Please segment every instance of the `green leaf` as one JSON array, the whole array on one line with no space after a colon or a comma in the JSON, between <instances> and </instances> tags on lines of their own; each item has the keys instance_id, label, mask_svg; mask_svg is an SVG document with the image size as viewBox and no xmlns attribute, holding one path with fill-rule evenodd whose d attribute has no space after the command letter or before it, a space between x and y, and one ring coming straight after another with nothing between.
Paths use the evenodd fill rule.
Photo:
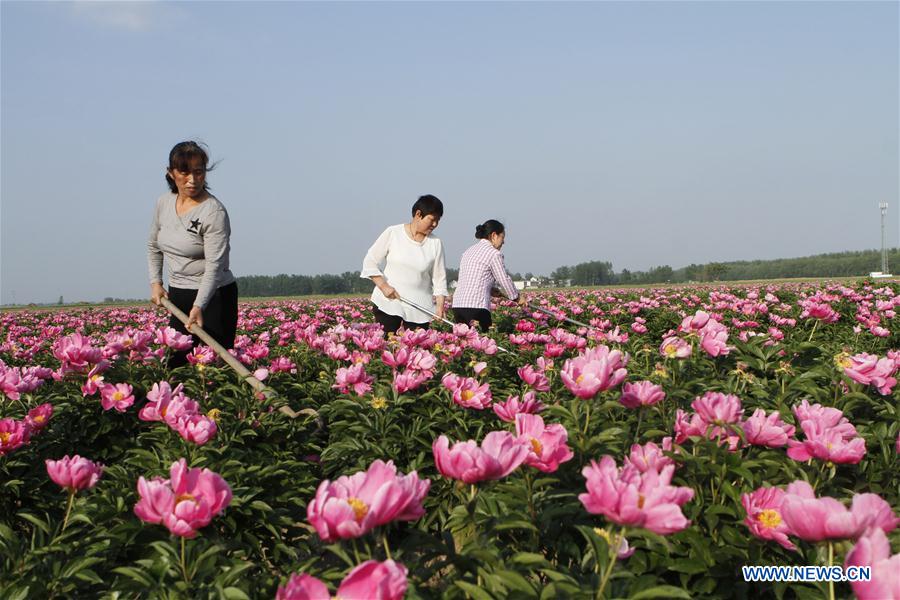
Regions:
<instances>
[{"instance_id":1,"label":"green leaf","mask_svg":"<svg viewBox=\"0 0 900 600\"><path fill-rule=\"evenodd\" d=\"M223 590L224 599L229 600L250 600L249 596L244 592L238 588L234 587L228 587Z\"/></svg>"},{"instance_id":2,"label":"green leaf","mask_svg":"<svg viewBox=\"0 0 900 600\"><path fill-rule=\"evenodd\" d=\"M691 596L688 592L681 588L668 585L663 585L643 590L631 596L629 600L646 600L659 598L684 599L690 600Z\"/></svg>"},{"instance_id":3,"label":"green leaf","mask_svg":"<svg viewBox=\"0 0 900 600\"><path fill-rule=\"evenodd\" d=\"M144 571L131 567L117 567L112 569L113 572L121 574L134 580L149 588L153 586L153 581Z\"/></svg>"},{"instance_id":4,"label":"green leaf","mask_svg":"<svg viewBox=\"0 0 900 600\"><path fill-rule=\"evenodd\" d=\"M476 585L462 580L458 580L454 584L467 593L471 597L477 600L494 600L490 594Z\"/></svg>"}]
</instances>

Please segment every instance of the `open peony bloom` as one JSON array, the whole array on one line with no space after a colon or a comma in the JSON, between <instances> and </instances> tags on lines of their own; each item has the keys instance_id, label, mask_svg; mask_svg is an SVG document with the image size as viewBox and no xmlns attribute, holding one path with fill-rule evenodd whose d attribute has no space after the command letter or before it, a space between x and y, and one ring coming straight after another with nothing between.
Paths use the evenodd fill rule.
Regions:
<instances>
[{"instance_id":1,"label":"open peony bloom","mask_svg":"<svg viewBox=\"0 0 900 600\"><path fill-rule=\"evenodd\" d=\"M523 463L529 455L530 449L527 444L506 431L493 431L486 435L480 447L475 441L456 442L451 448L448 438L442 435L433 442L433 452L436 466L439 472L446 477L459 480L469 484L498 479L505 477Z\"/></svg>"},{"instance_id":2,"label":"open peony bloom","mask_svg":"<svg viewBox=\"0 0 900 600\"><path fill-rule=\"evenodd\" d=\"M798 537L806 541L815 542L826 540L856 539L870 527L877 527L889 533L900 523L900 519L895 517L889 504L875 493L854 494L850 511L839 500L829 497L817 498L810 484L800 479L788 485L782 502L781 513L788 528Z\"/></svg>"},{"instance_id":3,"label":"open peony bloom","mask_svg":"<svg viewBox=\"0 0 900 600\"><path fill-rule=\"evenodd\" d=\"M701 397L696 397L691 406L696 411L694 415L689 415L680 409L676 410L675 431L676 435L675 442L680 444L688 438L694 436L717 440L719 444L727 442L730 450L735 451L740 443L740 436L733 430L739 426L743 411L740 400L737 396L715 392L707 392Z\"/></svg>"},{"instance_id":4,"label":"open peony bloom","mask_svg":"<svg viewBox=\"0 0 900 600\"><path fill-rule=\"evenodd\" d=\"M114 409L118 412L125 412L127 408L133 405L135 399L133 393L133 389L131 385L124 383L116 384L105 384L100 388L101 398L101 405L104 410Z\"/></svg>"},{"instance_id":5,"label":"open peony bloom","mask_svg":"<svg viewBox=\"0 0 900 600\"><path fill-rule=\"evenodd\" d=\"M745 420L742 424L747 443L753 445L771 447L781 447L787 444L789 439L795 432L795 427L787 424L782 421L778 412L774 410L768 417L763 409L756 409L751 417Z\"/></svg>"},{"instance_id":6,"label":"open peony bloom","mask_svg":"<svg viewBox=\"0 0 900 600\"><path fill-rule=\"evenodd\" d=\"M620 385L627 375L626 366L630 357L618 350L611 350L606 346L601 345L592 349L587 350L575 358L566 360L560 372L560 376L565 386L578 398L587 399L593 398L598 392L610 389Z\"/></svg>"},{"instance_id":7,"label":"open peony bloom","mask_svg":"<svg viewBox=\"0 0 900 600\"><path fill-rule=\"evenodd\" d=\"M374 380L374 377L367 375L363 364L359 363L351 366L338 368L336 372L336 382L331 388L338 389L341 394L349 394L351 387L357 396L361 396L369 392L372 388L371 384Z\"/></svg>"},{"instance_id":8,"label":"open peony bloom","mask_svg":"<svg viewBox=\"0 0 900 600\"><path fill-rule=\"evenodd\" d=\"M854 592L859 600L900 600L900 553L891 555L890 544L883 530L877 527L870 529L858 540L856 544L846 556L844 567L855 566L871 566L871 580L850 582Z\"/></svg>"},{"instance_id":9,"label":"open peony bloom","mask_svg":"<svg viewBox=\"0 0 900 600\"><path fill-rule=\"evenodd\" d=\"M430 487L430 479L420 480L415 470L406 475L399 474L392 461L375 460L367 471L360 471L351 476L342 476L333 482L326 480L320 483L315 498L308 504L307 517L324 541L329 542L339 539L357 538L376 527L396 520L411 521L420 518L424 513L422 502Z\"/></svg>"},{"instance_id":10,"label":"open peony bloom","mask_svg":"<svg viewBox=\"0 0 900 600\"><path fill-rule=\"evenodd\" d=\"M58 460L46 460L45 463L48 474L53 481L71 493L94 487L102 476L104 465L79 456L80 455L66 456Z\"/></svg>"},{"instance_id":11,"label":"open peony bloom","mask_svg":"<svg viewBox=\"0 0 900 600\"><path fill-rule=\"evenodd\" d=\"M634 383L625 383L622 389L622 393L619 400L622 405L628 408L637 408L641 406L650 406L662 401L665 397L665 393L660 386L649 381L641 381Z\"/></svg>"},{"instance_id":12,"label":"open peony bloom","mask_svg":"<svg viewBox=\"0 0 900 600\"><path fill-rule=\"evenodd\" d=\"M525 460L526 464L546 473L555 472L561 463L569 461L574 455L567 443L567 432L564 426L560 424L545 425L542 418L538 415L530 414L518 414L516 418L516 431L519 439L529 444L531 450Z\"/></svg>"},{"instance_id":13,"label":"open peony bloom","mask_svg":"<svg viewBox=\"0 0 900 600\"><path fill-rule=\"evenodd\" d=\"M856 429L843 415L839 409L824 407L819 404L810 405L804 399L801 404L794 407L793 411L806 437L804 441L789 440L787 453L790 458L801 462L815 458L839 464L858 464L866 453L865 440L858 436Z\"/></svg>"},{"instance_id":14,"label":"open peony bloom","mask_svg":"<svg viewBox=\"0 0 900 600\"><path fill-rule=\"evenodd\" d=\"M392 560L381 562L369 560L355 567L342 581L337 591L335 598L342 600L399 600L403 598L408 587L407 576L408 571L405 566ZM326 585L315 577L307 574L292 574L287 583L279 587L276 594L276 600L332 600L331 596Z\"/></svg>"},{"instance_id":15,"label":"open peony bloom","mask_svg":"<svg viewBox=\"0 0 900 600\"><path fill-rule=\"evenodd\" d=\"M666 535L685 529L690 523L681 512L681 506L693 497L695 491L686 487L677 487L670 484L675 465L666 466L658 473L654 470L648 470L642 473L628 463L619 470L614 459L608 455L602 457L599 463L592 461L582 472L586 479L587 492L578 496L587 511L594 514L602 514L616 524L647 529L657 534Z\"/></svg>"},{"instance_id":16,"label":"open peony bloom","mask_svg":"<svg viewBox=\"0 0 900 600\"><path fill-rule=\"evenodd\" d=\"M691 356L692 352L692 347L690 343L676 336L665 337L659 349L661 355L667 358L675 358L682 359Z\"/></svg>"},{"instance_id":17,"label":"open peony bloom","mask_svg":"<svg viewBox=\"0 0 900 600\"><path fill-rule=\"evenodd\" d=\"M170 465L170 480L157 477L150 480L140 477L137 486L140 499L134 508L135 514L143 521L166 526L172 534L180 537L191 538L195 537L198 530L207 525L231 503L232 492L230 487L221 476L205 468L189 468L184 458Z\"/></svg>"},{"instance_id":18,"label":"open peony bloom","mask_svg":"<svg viewBox=\"0 0 900 600\"><path fill-rule=\"evenodd\" d=\"M483 410L491 406L492 402L492 396L488 382L482 383L473 378L459 376L452 373L446 373L442 379L442 385L451 392L453 401L460 406L467 408L472 408L478 410Z\"/></svg>"},{"instance_id":19,"label":"open peony bloom","mask_svg":"<svg viewBox=\"0 0 900 600\"><path fill-rule=\"evenodd\" d=\"M889 395L898 381L894 376L897 369L897 365L894 360L888 357L882 358L866 353L860 353L847 359L848 365L844 367L844 373L851 379L864 385L870 385L876 388L881 395Z\"/></svg>"},{"instance_id":20,"label":"open peony bloom","mask_svg":"<svg viewBox=\"0 0 900 600\"><path fill-rule=\"evenodd\" d=\"M534 391L529 391L524 393L521 400L518 396L511 396L504 402L497 402L492 405L493 410L502 421L513 423L516 419L516 415L521 413L528 414L534 414L542 411L544 407L542 403L536 399Z\"/></svg>"},{"instance_id":21,"label":"open peony bloom","mask_svg":"<svg viewBox=\"0 0 900 600\"><path fill-rule=\"evenodd\" d=\"M537 369L531 365L527 365L518 369L517 372L521 380L527 385L537 391L546 392L550 390L549 381L543 370Z\"/></svg>"},{"instance_id":22,"label":"open peony bloom","mask_svg":"<svg viewBox=\"0 0 900 600\"><path fill-rule=\"evenodd\" d=\"M783 519L781 512L781 508L785 492L779 488L768 488L762 487L751 493L741 495L741 502L746 512L747 516L744 522L755 537L762 539L775 541L788 550L795 550L796 546L787 538L792 532Z\"/></svg>"},{"instance_id":23,"label":"open peony bloom","mask_svg":"<svg viewBox=\"0 0 900 600\"><path fill-rule=\"evenodd\" d=\"M664 454L665 451L669 452L673 452L672 437L665 437L662 441L662 447L658 446L653 442L648 442L644 445L632 444L629 455L625 457L624 464L630 465L642 473L652 469L658 473L665 467L671 465L675 465L675 461Z\"/></svg>"}]
</instances>

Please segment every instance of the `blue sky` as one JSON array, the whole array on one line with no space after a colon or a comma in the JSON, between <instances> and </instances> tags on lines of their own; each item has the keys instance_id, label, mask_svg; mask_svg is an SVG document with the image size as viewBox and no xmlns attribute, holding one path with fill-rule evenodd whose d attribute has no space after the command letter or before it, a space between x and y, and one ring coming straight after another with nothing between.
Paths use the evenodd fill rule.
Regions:
<instances>
[{"instance_id":1,"label":"blue sky","mask_svg":"<svg viewBox=\"0 0 900 600\"><path fill-rule=\"evenodd\" d=\"M202 139L219 162L209 181L232 217L232 267L237 275L340 272L359 269L365 250L386 226L404 221L415 197L430 192L445 201L445 217L438 229L452 267L472 241L475 224L494 217L507 225L506 265L513 271L548 273L558 266L596 259L611 261L616 270L719 260L770 258L869 248L880 245L878 201L889 201L889 244L897 245L900 202L898 2L670 2L488 3L10 2L0 2L0 119L0 303L147 296L146 236L155 199L166 190L162 174L170 147L183 139Z\"/></svg>"}]
</instances>

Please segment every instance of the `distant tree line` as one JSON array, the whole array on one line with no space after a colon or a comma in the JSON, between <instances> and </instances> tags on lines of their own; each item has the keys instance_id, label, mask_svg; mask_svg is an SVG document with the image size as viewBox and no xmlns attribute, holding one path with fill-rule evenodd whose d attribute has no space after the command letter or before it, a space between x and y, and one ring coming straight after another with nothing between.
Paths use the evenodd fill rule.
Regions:
<instances>
[{"instance_id":1,"label":"distant tree line","mask_svg":"<svg viewBox=\"0 0 900 600\"><path fill-rule=\"evenodd\" d=\"M291 296L341 294L370 294L374 286L371 280L361 278L358 271L350 271L337 275L333 274L305 275L293 275L281 274L272 276L262 275L241 276L237 278L239 291L241 297ZM452 269L447 269L448 283L458 277L458 270Z\"/></svg>"},{"instance_id":2,"label":"distant tree line","mask_svg":"<svg viewBox=\"0 0 900 600\"><path fill-rule=\"evenodd\" d=\"M717 262L690 265L676 269L668 265L656 266L645 271L634 271L623 269L617 273L610 262L597 260L556 268L548 278L557 286L593 286L598 285L702 282L809 277L828 277L863 276L880 269L881 259L879 250L867 250L816 255L808 257L749 261ZM358 271L349 271L341 274L299 275L258 275L238 277L240 293L242 297L346 294L369 294L373 288L371 280L360 278ZM900 248L889 250L889 263L895 270L900 271ZM511 273L513 280L530 280L534 274ZM458 269L447 269L448 284L458 278Z\"/></svg>"}]
</instances>

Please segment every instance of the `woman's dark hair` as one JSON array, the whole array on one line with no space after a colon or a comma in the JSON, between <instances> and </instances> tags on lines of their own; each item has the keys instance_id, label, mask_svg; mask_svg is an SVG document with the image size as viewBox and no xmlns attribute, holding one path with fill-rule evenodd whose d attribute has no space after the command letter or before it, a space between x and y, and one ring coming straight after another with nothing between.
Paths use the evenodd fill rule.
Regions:
<instances>
[{"instance_id":1,"label":"woman's dark hair","mask_svg":"<svg viewBox=\"0 0 900 600\"><path fill-rule=\"evenodd\" d=\"M496 220L491 219L480 225L476 226L476 231L475 235L476 239L490 239L491 235L496 234L501 234L505 233L505 228L503 224Z\"/></svg>"},{"instance_id":2,"label":"woman's dark hair","mask_svg":"<svg viewBox=\"0 0 900 600\"><path fill-rule=\"evenodd\" d=\"M420 212L423 218L429 215L433 215L440 219L443 215L443 204L438 198L432 195L424 195L419 197L412 207L412 216L416 216L416 212Z\"/></svg>"},{"instance_id":3,"label":"woman's dark hair","mask_svg":"<svg viewBox=\"0 0 900 600\"><path fill-rule=\"evenodd\" d=\"M209 160L207 150L200 144L193 141L184 141L175 145L170 152L168 169L178 170L184 172L189 171L193 163L199 160L207 172L213 170L214 166L209 166ZM178 192L174 179L166 172L166 180L172 193ZM209 189L208 184L204 181L204 191Z\"/></svg>"}]
</instances>

